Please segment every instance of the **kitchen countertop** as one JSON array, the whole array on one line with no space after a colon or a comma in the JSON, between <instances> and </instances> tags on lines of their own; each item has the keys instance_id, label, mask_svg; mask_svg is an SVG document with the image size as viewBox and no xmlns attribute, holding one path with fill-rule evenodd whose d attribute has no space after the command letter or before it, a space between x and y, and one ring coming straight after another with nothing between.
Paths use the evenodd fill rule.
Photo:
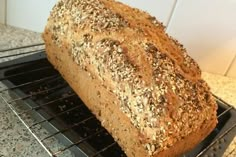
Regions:
<instances>
[{"instance_id":1,"label":"kitchen countertop","mask_svg":"<svg viewBox=\"0 0 236 157\"><path fill-rule=\"evenodd\" d=\"M50 157L47 153L26 128L10 109L4 102L0 96L0 153L0 157ZM0 24L0 50L28 45L38 44L43 42L39 33L32 32L27 30L7 26ZM52 150L57 150L63 147L59 142L54 139L51 139L49 144ZM47 131L40 127L35 131L40 135L46 135ZM70 152L67 151L60 156L67 157L73 157ZM36 48L26 49L29 50L33 50L40 49L44 46L37 46ZM0 59L0 63L1 62L5 61L10 59ZM13 53L21 53L21 50L18 50ZM4 87L0 82L0 90ZM0 56L5 55L0 53Z\"/></svg>"},{"instance_id":2,"label":"kitchen countertop","mask_svg":"<svg viewBox=\"0 0 236 157\"><path fill-rule=\"evenodd\" d=\"M46 152L39 144L25 127L18 119L0 97L0 148L1 146L0 153L0 157L46 157L48 156ZM7 26L0 24L0 49L4 49L27 45L35 44L43 42L39 33L35 33L30 31L12 27ZM221 98L236 108L236 79L226 77L214 74L203 72L203 77L208 83L211 88L213 93ZM236 138L235 138L225 153L224 157L236 157ZM61 147L60 142L54 146L57 147ZM64 156L72 156L69 152ZM39 128L42 133L42 128ZM0 60L1 62L5 60Z\"/></svg>"},{"instance_id":3,"label":"kitchen countertop","mask_svg":"<svg viewBox=\"0 0 236 157\"><path fill-rule=\"evenodd\" d=\"M1 146L0 153L0 157L46 157L48 156L46 152L39 144L30 133L26 128L18 119L0 97L0 148ZM36 43L41 43L42 41L39 34L21 29L17 29L13 27L8 27L4 25L0 24L0 49L5 49L22 46L23 45L28 45Z\"/></svg>"}]
</instances>

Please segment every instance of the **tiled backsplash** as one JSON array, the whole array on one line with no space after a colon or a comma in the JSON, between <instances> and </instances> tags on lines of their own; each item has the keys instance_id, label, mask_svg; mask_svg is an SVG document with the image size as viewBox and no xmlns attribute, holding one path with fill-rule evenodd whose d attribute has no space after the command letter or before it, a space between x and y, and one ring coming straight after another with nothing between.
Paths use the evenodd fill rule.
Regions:
<instances>
[{"instance_id":1,"label":"tiled backsplash","mask_svg":"<svg viewBox=\"0 0 236 157\"><path fill-rule=\"evenodd\" d=\"M155 16L167 26L168 23L167 32L182 43L187 49L189 53L199 64L203 71L211 72L223 75L227 75L232 77L236 77L236 58L233 64L232 62L236 54L236 0L197 0L148 0L148 4L146 0L118 0L120 1L146 11ZM40 32L43 30L46 20L53 5L58 0L22 0L18 1L12 0L7 0L7 24Z\"/></svg>"}]
</instances>

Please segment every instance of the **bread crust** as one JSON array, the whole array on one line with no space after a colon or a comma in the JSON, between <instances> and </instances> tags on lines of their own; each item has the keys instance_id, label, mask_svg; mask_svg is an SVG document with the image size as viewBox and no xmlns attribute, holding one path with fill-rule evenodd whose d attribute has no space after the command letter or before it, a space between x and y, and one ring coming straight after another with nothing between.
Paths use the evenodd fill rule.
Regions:
<instances>
[{"instance_id":1,"label":"bread crust","mask_svg":"<svg viewBox=\"0 0 236 157\"><path fill-rule=\"evenodd\" d=\"M156 20L152 18L148 14L111 0L93 0L83 1L61 0L54 8L50 16L43 36L46 46L46 51L48 59L101 122L102 124L119 144L129 157L138 157L151 156L155 157L164 156L177 156L191 149L208 135L214 128L217 122L216 115L217 106L211 94L207 85L201 78L201 72L195 61L188 56L185 49L176 41L164 33L164 27ZM99 12L96 17L96 12Z\"/></svg>"}]
</instances>

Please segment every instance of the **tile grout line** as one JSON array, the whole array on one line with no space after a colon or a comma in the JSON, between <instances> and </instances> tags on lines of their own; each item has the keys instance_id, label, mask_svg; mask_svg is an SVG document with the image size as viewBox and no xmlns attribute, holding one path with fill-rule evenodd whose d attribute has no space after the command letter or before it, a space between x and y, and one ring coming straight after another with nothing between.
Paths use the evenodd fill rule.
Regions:
<instances>
[{"instance_id":1,"label":"tile grout line","mask_svg":"<svg viewBox=\"0 0 236 157\"><path fill-rule=\"evenodd\" d=\"M170 16L168 18L166 26L166 33L168 30L170 25L176 10L178 1L179 0L175 0L175 1L171 10Z\"/></svg>"},{"instance_id":2,"label":"tile grout line","mask_svg":"<svg viewBox=\"0 0 236 157\"><path fill-rule=\"evenodd\" d=\"M235 55L228 67L225 73L224 72L224 76L227 76L234 63L235 61L236 63L236 53Z\"/></svg>"}]
</instances>

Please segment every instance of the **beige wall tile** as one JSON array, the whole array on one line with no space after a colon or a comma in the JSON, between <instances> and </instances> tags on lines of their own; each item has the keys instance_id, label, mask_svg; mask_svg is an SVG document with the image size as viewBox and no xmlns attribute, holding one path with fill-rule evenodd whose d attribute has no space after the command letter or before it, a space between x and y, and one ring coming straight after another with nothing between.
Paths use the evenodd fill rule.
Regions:
<instances>
[{"instance_id":1,"label":"beige wall tile","mask_svg":"<svg viewBox=\"0 0 236 157\"><path fill-rule=\"evenodd\" d=\"M5 0L0 0L0 23L5 23Z\"/></svg>"},{"instance_id":2,"label":"beige wall tile","mask_svg":"<svg viewBox=\"0 0 236 157\"><path fill-rule=\"evenodd\" d=\"M223 1L223 0L182 0L178 0L171 22L167 30L168 33L179 40L187 49L190 55L199 63L202 70L219 74L223 74L225 73L233 58L236 53L236 1L234 0Z\"/></svg>"}]
</instances>

